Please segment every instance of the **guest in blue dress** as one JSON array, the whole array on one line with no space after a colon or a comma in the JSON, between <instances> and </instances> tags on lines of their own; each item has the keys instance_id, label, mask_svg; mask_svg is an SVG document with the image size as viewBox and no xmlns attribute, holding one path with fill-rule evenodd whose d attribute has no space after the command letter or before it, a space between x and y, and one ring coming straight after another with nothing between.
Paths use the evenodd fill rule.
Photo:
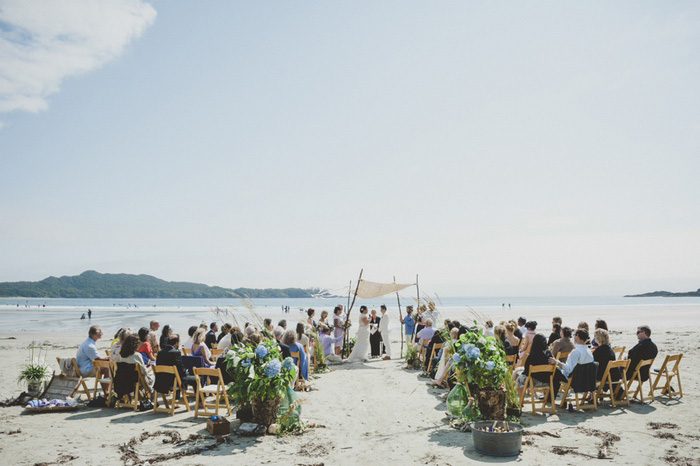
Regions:
<instances>
[{"instance_id":1,"label":"guest in blue dress","mask_svg":"<svg viewBox=\"0 0 700 466\"><path fill-rule=\"evenodd\" d=\"M286 331L281 342L289 347L290 352L299 352L300 357L301 361L300 363L301 375L305 381L308 381L308 358L301 343L297 342L297 335L295 330L290 329ZM297 362L295 358L295 363Z\"/></svg>"}]
</instances>

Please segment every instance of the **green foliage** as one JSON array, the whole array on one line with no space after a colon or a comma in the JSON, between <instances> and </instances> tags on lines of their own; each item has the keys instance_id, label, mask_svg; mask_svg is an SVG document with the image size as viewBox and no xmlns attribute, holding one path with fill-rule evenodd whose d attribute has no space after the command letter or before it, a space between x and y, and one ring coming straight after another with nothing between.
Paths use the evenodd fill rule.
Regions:
<instances>
[{"instance_id":1,"label":"green foliage","mask_svg":"<svg viewBox=\"0 0 700 466\"><path fill-rule=\"evenodd\" d=\"M320 373L327 372L328 368L325 358L322 343L319 337L318 331L314 328L314 347L313 349L315 357L315 372Z\"/></svg>"},{"instance_id":2,"label":"green foliage","mask_svg":"<svg viewBox=\"0 0 700 466\"><path fill-rule=\"evenodd\" d=\"M308 298L318 289L301 289L297 288L277 289L254 289L244 288L232 289L187 282L170 282L147 275L117 274L102 274L95 271L86 271L77 276L49 277L38 282L8 282L0 283L0 297L83 298L146 299L181 298L236 298L243 295L252 298Z\"/></svg>"},{"instance_id":3,"label":"green foliage","mask_svg":"<svg viewBox=\"0 0 700 466\"><path fill-rule=\"evenodd\" d=\"M345 358L349 357L356 342L356 338L352 337L348 339L347 344L344 349L344 352L342 353L342 357Z\"/></svg>"},{"instance_id":4,"label":"green foliage","mask_svg":"<svg viewBox=\"0 0 700 466\"><path fill-rule=\"evenodd\" d=\"M416 366L416 363L420 364L418 351L413 344L409 344L407 347L405 359L407 367L411 368Z\"/></svg>"},{"instance_id":5,"label":"green foliage","mask_svg":"<svg viewBox=\"0 0 700 466\"><path fill-rule=\"evenodd\" d=\"M250 343L233 346L226 355L226 365L233 373L233 382L228 385L228 392L233 398L235 404L241 406L249 402L254 398L264 400L275 398L294 380L296 373L296 366L290 357L282 361L278 346L275 340L264 340L260 345L255 345ZM269 371L271 367L278 364L282 365L277 375L270 376ZM262 355L261 347L267 350L266 354Z\"/></svg>"},{"instance_id":6,"label":"green foliage","mask_svg":"<svg viewBox=\"0 0 700 466\"><path fill-rule=\"evenodd\" d=\"M35 382L40 382L47 378L50 372L49 367L45 364L45 360L41 355L43 347L32 342L32 343L29 347L30 352L29 363L22 366L17 381L18 384L22 382L30 383Z\"/></svg>"},{"instance_id":7,"label":"green foliage","mask_svg":"<svg viewBox=\"0 0 700 466\"><path fill-rule=\"evenodd\" d=\"M505 382L509 374L507 366L504 359L505 353L500 347L494 337L484 336L481 328L476 328L462 335L452 346L453 353L452 357L459 381L464 384L475 385L482 389L487 388L499 389Z\"/></svg>"}]
</instances>

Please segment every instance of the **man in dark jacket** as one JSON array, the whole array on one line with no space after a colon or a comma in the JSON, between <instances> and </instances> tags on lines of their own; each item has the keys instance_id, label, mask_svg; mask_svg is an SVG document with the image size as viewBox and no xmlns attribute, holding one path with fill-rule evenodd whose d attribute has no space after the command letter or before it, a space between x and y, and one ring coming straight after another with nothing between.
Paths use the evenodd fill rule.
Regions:
<instances>
[{"instance_id":1,"label":"man in dark jacket","mask_svg":"<svg viewBox=\"0 0 700 466\"><path fill-rule=\"evenodd\" d=\"M282 343L282 338L284 334L284 331L282 327L279 326L274 329L273 333L282 354L283 358L291 357L289 346Z\"/></svg>"},{"instance_id":2,"label":"man in dark jacket","mask_svg":"<svg viewBox=\"0 0 700 466\"><path fill-rule=\"evenodd\" d=\"M181 353L177 348L179 347L179 335L176 334L168 339L168 344L159 351L156 358L156 365L175 366L184 387L191 386L196 387L196 380L194 376L187 375L183 365ZM173 387L173 375L160 373L155 375L154 390L162 393L166 393Z\"/></svg>"},{"instance_id":3,"label":"man in dark jacket","mask_svg":"<svg viewBox=\"0 0 700 466\"><path fill-rule=\"evenodd\" d=\"M637 332L638 344L628 351L628 358L630 361L627 371L627 378L630 379L634 373L640 361L656 358L658 351L657 347L650 339L651 330L648 326L645 325L638 327ZM649 372L650 366L646 366L640 369L640 375L643 382L649 380Z\"/></svg>"},{"instance_id":4,"label":"man in dark jacket","mask_svg":"<svg viewBox=\"0 0 700 466\"><path fill-rule=\"evenodd\" d=\"M205 342L206 346L210 349L212 349L212 345L217 343L217 337L216 332L218 332L218 325L215 321L210 324L210 329L205 336Z\"/></svg>"}]
</instances>

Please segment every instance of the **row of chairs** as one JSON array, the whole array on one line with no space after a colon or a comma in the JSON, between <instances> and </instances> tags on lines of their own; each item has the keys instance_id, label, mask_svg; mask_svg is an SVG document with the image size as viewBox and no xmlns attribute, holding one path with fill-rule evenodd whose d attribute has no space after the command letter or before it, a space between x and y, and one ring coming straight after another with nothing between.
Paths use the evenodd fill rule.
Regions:
<instances>
[{"instance_id":1,"label":"row of chairs","mask_svg":"<svg viewBox=\"0 0 700 466\"><path fill-rule=\"evenodd\" d=\"M576 410L589 409L597 409L599 401L609 398L613 408L620 404L630 405L630 399L637 398L641 403L645 402L641 369L648 366L650 370L655 359L641 360L634 371L632 377L626 378L630 360L619 360L609 362L600 382L595 387L595 372L593 376L593 384L588 386L588 390L574 393L572 397L567 396L577 375L576 369L564 387L560 404L560 408L565 408L567 403L572 403ZM526 404L530 404L532 413L541 412L556 413L555 393L553 387L553 382L556 366L547 364L530 367L523 391L520 398L520 405L524 408ZM679 365L684 354L667 355L661 367L653 378L651 372L648 381L649 389L648 396L655 401L655 392L659 391L670 398L675 396L682 397L682 388ZM549 385L542 387L535 386L532 375L537 374L549 374ZM671 385L673 378L677 382L679 390L675 392ZM615 381L611 375L617 371L620 375ZM659 384L665 378L663 385ZM524 399L527 394L529 399Z\"/></svg>"}]
</instances>

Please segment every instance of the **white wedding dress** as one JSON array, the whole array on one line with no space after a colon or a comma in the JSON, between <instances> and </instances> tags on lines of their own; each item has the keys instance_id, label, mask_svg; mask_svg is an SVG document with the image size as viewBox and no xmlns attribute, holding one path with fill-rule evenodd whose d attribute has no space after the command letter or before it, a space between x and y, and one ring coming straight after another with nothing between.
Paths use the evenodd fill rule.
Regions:
<instances>
[{"instance_id":1,"label":"white wedding dress","mask_svg":"<svg viewBox=\"0 0 700 466\"><path fill-rule=\"evenodd\" d=\"M363 314L360 318L358 330L356 336L356 341L350 355L347 360L347 362L363 362L368 361L368 355L370 351L370 341L369 339L370 335L369 324L368 318L363 325L363 318L366 318Z\"/></svg>"}]
</instances>

